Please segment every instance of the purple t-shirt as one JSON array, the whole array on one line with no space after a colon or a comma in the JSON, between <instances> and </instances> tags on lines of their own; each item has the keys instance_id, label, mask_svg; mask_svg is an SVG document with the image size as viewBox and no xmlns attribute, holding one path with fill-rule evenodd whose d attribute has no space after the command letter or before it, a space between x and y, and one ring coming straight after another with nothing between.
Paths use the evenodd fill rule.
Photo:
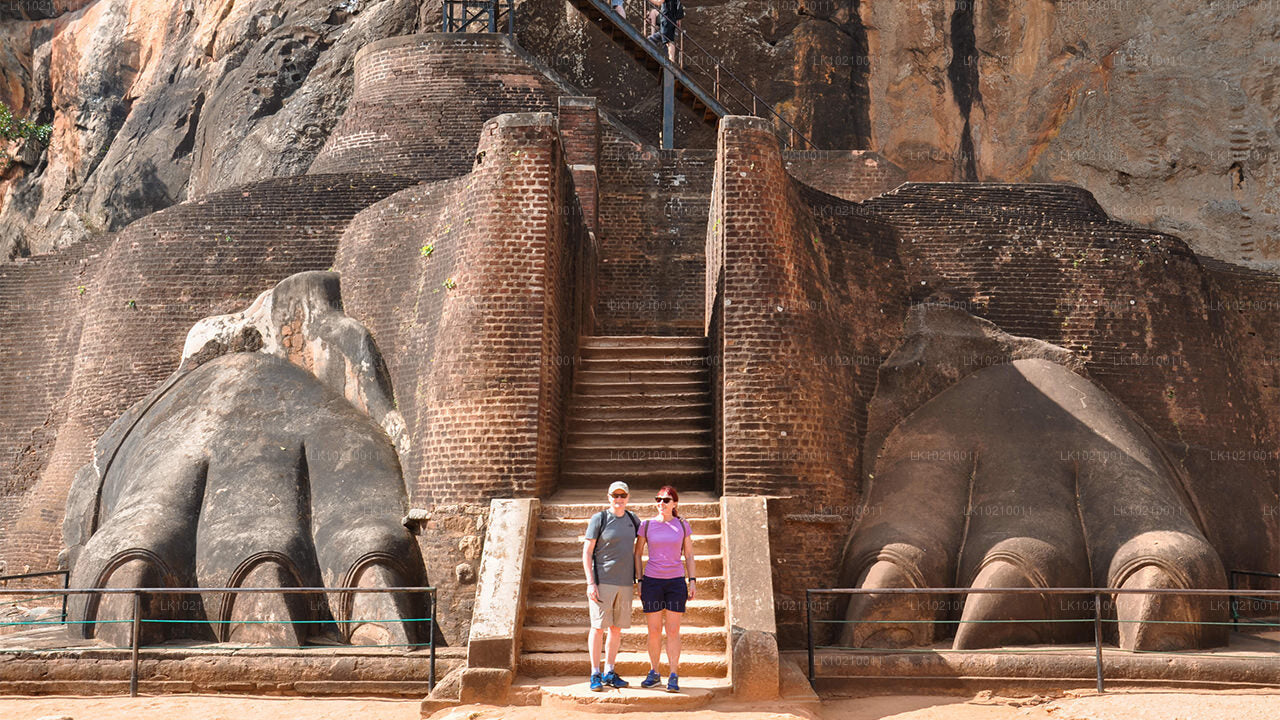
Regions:
<instances>
[{"instance_id":1,"label":"purple t-shirt","mask_svg":"<svg viewBox=\"0 0 1280 720\"><path fill-rule=\"evenodd\" d=\"M670 579L685 576L685 567L681 558L684 538L691 534L691 529L683 519L673 518L669 523L658 520L646 520L641 524L640 535L645 537L649 556L643 574L654 579Z\"/></svg>"}]
</instances>

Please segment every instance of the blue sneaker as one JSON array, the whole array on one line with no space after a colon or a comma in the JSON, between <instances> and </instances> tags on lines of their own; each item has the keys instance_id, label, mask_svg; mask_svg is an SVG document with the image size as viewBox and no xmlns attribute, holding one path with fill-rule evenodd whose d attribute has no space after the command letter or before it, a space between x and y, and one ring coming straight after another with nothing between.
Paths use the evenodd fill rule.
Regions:
<instances>
[{"instance_id":1,"label":"blue sneaker","mask_svg":"<svg viewBox=\"0 0 1280 720\"><path fill-rule=\"evenodd\" d=\"M602 679L603 684L614 688L621 689L629 687L629 682L624 680L613 671L606 673Z\"/></svg>"},{"instance_id":2,"label":"blue sneaker","mask_svg":"<svg viewBox=\"0 0 1280 720\"><path fill-rule=\"evenodd\" d=\"M669 678L666 689L666 692L671 693L679 692L678 676L674 673L669 676Z\"/></svg>"},{"instance_id":3,"label":"blue sneaker","mask_svg":"<svg viewBox=\"0 0 1280 720\"><path fill-rule=\"evenodd\" d=\"M651 669L648 673L646 677L641 683L641 688L651 688L658 684L661 680L660 676L656 671Z\"/></svg>"},{"instance_id":4,"label":"blue sneaker","mask_svg":"<svg viewBox=\"0 0 1280 720\"><path fill-rule=\"evenodd\" d=\"M591 676L589 686L592 691L599 692L603 690L602 677L599 672L594 672Z\"/></svg>"}]
</instances>

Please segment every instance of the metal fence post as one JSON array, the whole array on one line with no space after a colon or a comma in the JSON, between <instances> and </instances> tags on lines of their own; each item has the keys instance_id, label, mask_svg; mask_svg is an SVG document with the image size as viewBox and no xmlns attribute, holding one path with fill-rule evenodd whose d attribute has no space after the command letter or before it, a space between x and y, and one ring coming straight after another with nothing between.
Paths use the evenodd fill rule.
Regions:
<instances>
[{"instance_id":1,"label":"metal fence post","mask_svg":"<svg viewBox=\"0 0 1280 720\"><path fill-rule=\"evenodd\" d=\"M141 593L136 590L133 594L133 615L132 620L130 697L138 697L139 667L140 629L141 603Z\"/></svg>"},{"instance_id":2,"label":"metal fence post","mask_svg":"<svg viewBox=\"0 0 1280 720\"><path fill-rule=\"evenodd\" d=\"M806 589L805 595L806 603L805 611L806 617L807 639L808 665L808 674L811 686L815 680L815 653L811 607L811 591Z\"/></svg>"},{"instance_id":3,"label":"metal fence post","mask_svg":"<svg viewBox=\"0 0 1280 720\"><path fill-rule=\"evenodd\" d=\"M68 595L64 591L61 601L61 606L62 622L65 627L67 620L67 601ZM65 590L69 589L69 570L63 573L64 581L63 589Z\"/></svg>"},{"instance_id":4,"label":"metal fence post","mask_svg":"<svg viewBox=\"0 0 1280 720\"><path fill-rule=\"evenodd\" d=\"M428 687L429 691L434 690L436 675L436 649L435 645L436 613L436 594L434 591L430 593L429 643L429 651L430 649Z\"/></svg>"},{"instance_id":5,"label":"metal fence post","mask_svg":"<svg viewBox=\"0 0 1280 720\"><path fill-rule=\"evenodd\" d=\"M1102 659L1101 632L1101 593L1095 593L1095 619L1094 617L1096 679L1097 691L1100 693L1104 692L1104 683Z\"/></svg>"}]
</instances>

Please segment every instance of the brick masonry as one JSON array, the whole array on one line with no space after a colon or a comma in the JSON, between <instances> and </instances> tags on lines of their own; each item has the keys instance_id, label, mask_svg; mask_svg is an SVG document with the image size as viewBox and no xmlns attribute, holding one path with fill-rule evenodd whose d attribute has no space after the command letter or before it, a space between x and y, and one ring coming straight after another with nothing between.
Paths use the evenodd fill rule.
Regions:
<instances>
[{"instance_id":1,"label":"brick masonry","mask_svg":"<svg viewBox=\"0 0 1280 720\"><path fill-rule=\"evenodd\" d=\"M394 37L369 44L356 55L353 96L344 114L310 168L311 173L365 171L391 173L429 182L469 173L474 161L475 141L484 122L497 115L512 112L556 112L558 96L571 93L529 64L502 34L429 34Z\"/></svg>"},{"instance_id":2,"label":"brick masonry","mask_svg":"<svg viewBox=\"0 0 1280 720\"><path fill-rule=\"evenodd\" d=\"M579 333L590 294L589 274L576 271L581 264L594 262L594 249L575 194L554 116L546 113L504 114L483 125L471 173L455 179L408 188L361 212L344 236L335 266L342 276L346 311L370 328L387 360L400 411L409 427L411 449L401 458L414 506L430 510L434 520L423 531L430 581L441 588L444 607L462 611L477 566L467 552L482 536L482 525L456 522L444 507L484 507L493 498L544 497L555 491L562 441L563 409ZM461 624L446 629L458 639Z\"/></svg>"},{"instance_id":3,"label":"brick masonry","mask_svg":"<svg viewBox=\"0 0 1280 720\"><path fill-rule=\"evenodd\" d=\"M897 237L893 229L846 201L794 182L786 171L776 135L766 123L754 118L733 117L722 120L707 237L706 316L710 318L711 344L723 370L716 383L717 428L724 493L773 495L770 532L779 633L792 640L803 635L804 587L832 587L859 487L860 447L878 366L896 343L907 302L903 271L897 260Z\"/></svg>"},{"instance_id":4,"label":"brick masonry","mask_svg":"<svg viewBox=\"0 0 1280 720\"><path fill-rule=\"evenodd\" d=\"M857 202L888 192L907 181L907 173L874 151L851 151L805 150L801 151L783 151L783 157L786 169L796 180L813 188L845 200Z\"/></svg>"},{"instance_id":5,"label":"brick masonry","mask_svg":"<svg viewBox=\"0 0 1280 720\"><path fill-rule=\"evenodd\" d=\"M938 183L908 184L861 205L898 228L900 255L911 287L956 304L1014 334L1034 337L1068 348L1085 359L1088 373L1147 423L1191 472L1193 491L1206 511L1207 534L1229 568L1272 569L1280 565L1280 547L1257 538L1277 536L1276 515L1240 511L1240 507L1275 507L1280 474L1275 427L1278 410L1258 389L1258 370L1248 357L1259 352L1257 342L1234 331L1213 279L1182 240L1111 220L1086 190L1072 186ZM1250 302L1247 323L1266 323L1262 313L1276 284L1238 281L1233 285ZM1212 500L1224 497L1239 498L1239 506Z\"/></svg>"},{"instance_id":6,"label":"brick masonry","mask_svg":"<svg viewBox=\"0 0 1280 720\"><path fill-rule=\"evenodd\" d=\"M0 558L11 571L52 569L57 565L66 495L75 471L88 460L97 437L130 405L147 394L177 367L186 333L198 318L241 310L259 294L287 276L304 270L324 270L331 267L339 236L357 211L406 185L407 180L379 175L321 175L270 180L221 192L158 212L134 223L110 239L67 250L3 270L0 297L29 299L26 314L32 336L22 347L6 339L1 355L15 361L5 371L3 401L22 408L8 417L23 418L32 427L16 429L19 438L36 436L32 451L18 458L21 474L6 475L9 491L0 510ZM61 303L43 319L30 316L38 303ZM26 396L41 398L37 404L27 405ZM56 429L42 424L51 417Z\"/></svg>"},{"instance_id":7,"label":"brick masonry","mask_svg":"<svg viewBox=\"0 0 1280 720\"><path fill-rule=\"evenodd\" d=\"M1066 347L1084 358L1089 374L1152 426L1190 473L1193 493L1205 512L1208 535L1229 568L1277 568L1276 536L1277 478L1276 329L1279 280L1273 276L1197 259L1180 239L1113 222L1084 189L1054 185L907 184L855 204L795 181L802 174L856 199L858 193L836 186L832 173L788 168L769 127L751 118L723 120L707 232L706 328L724 373L715 381L719 459L724 492L769 494L779 632L791 646L803 641L803 593L789 590L834 585L833 565L856 514L864 469L860 463L867 401L875 388L875 368L898 341L906 307L927 298L961 307L1015 334L1035 337Z\"/></svg>"},{"instance_id":8,"label":"brick masonry","mask_svg":"<svg viewBox=\"0 0 1280 720\"><path fill-rule=\"evenodd\" d=\"M150 216L113 236L0 269L0 557L9 571L54 567L67 485L102 430L175 367L185 331L200 317L242 309L253 297L295 271L334 268L342 273L346 311L370 327L387 361L412 443L403 460L431 582L441 588L441 623L450 644L464 642L490 498L547 496L556 490L563 420L580 334L708 334L714 362L717 469L726 494L768 494L779 632L793 646L803 638L803 588L830 587L859 498L867 407L881 360L896 346L908 305L928 298L955 303L1009 331L1064 345L1088 359L1090 373L1168 440L1193 473L1198 491L1277 507L1280 370L1280 279L1194 257L1180 240L1114 223L1081 188L1027 185L906 184L900 170L868 152L781 152L770 127L754 119L726 119L716 151L657 152L502 37L433 34L375 42L357 56L355 96L308 176L267 181L199 199ZM1211 516L1211 537L1233 567L1275 569L1262 537L1277 538L1276 512L1268 525L1234 513Z\"/></svg>"}]
</instances>

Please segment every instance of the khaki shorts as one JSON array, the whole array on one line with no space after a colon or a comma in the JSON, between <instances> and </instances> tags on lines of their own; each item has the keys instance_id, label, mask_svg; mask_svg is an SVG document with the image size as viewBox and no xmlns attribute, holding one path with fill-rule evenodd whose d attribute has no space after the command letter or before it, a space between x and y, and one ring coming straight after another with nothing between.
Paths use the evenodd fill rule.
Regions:
<instances>
[{"instance_id":1,"label":"khaki shorts","mask_svg":"<svg viewBox=\"0 0 1280 720\"><path fill-rule=\"evenodd\" d=\"M607 628L612 627L627 628L631 626L632 603L634 590L632 585L623 586L600 584L597 589L601 600L600 604L588 598L592 628Z\"/></svg>"}]
</instances>

